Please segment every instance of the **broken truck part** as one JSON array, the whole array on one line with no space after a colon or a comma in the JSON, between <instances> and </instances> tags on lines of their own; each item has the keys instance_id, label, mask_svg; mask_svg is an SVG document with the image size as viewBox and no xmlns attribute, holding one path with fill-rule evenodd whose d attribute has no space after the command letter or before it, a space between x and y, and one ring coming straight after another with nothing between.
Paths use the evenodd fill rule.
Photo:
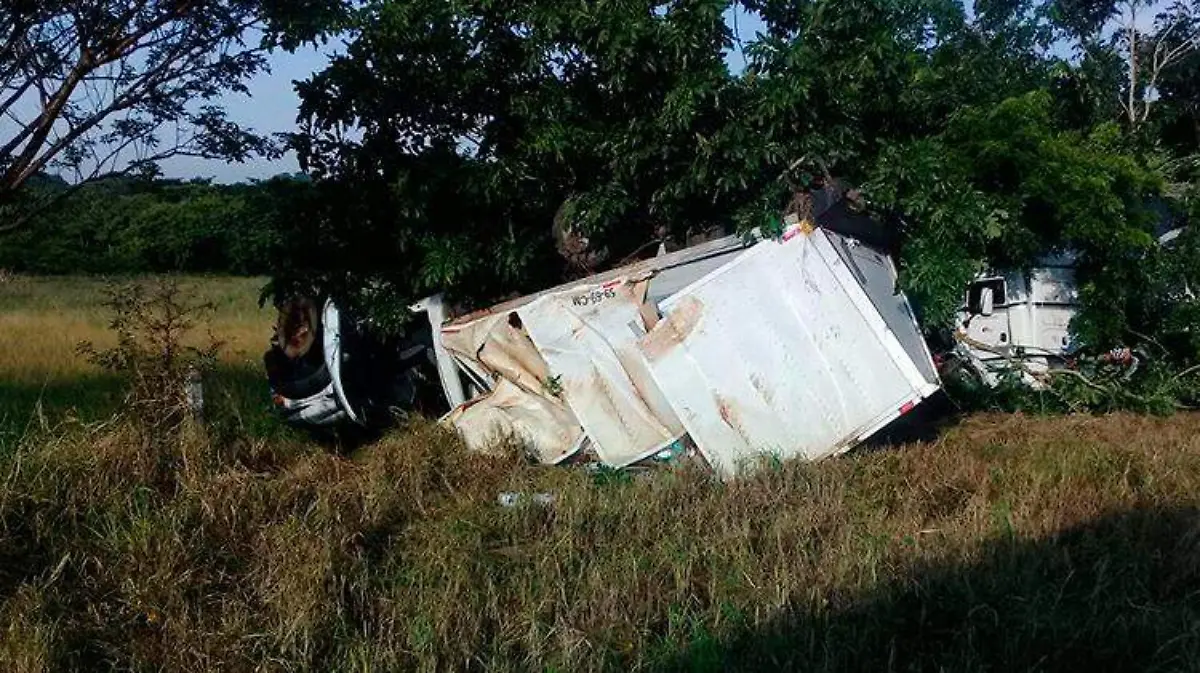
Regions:
<instances>
[{"instance_id":1,"label":"broken truck part","mask_svg":"<svg viewBox=\"0 0 1200 673\"><path fill-rule=\"evenodd\" d=\"M414 308L429 314L432 337L427 355L450 411L441 418L474 449L488 451L505 438L516 438L543 464L589 460L618 469L688 445L721 476L732 476L763 455L819 459L854 447L937 391L940 379L906 298L895 290L896 270L888 254L837 232L796 224L779 240L748 241L735 235L646 260L445 322L436 297ZM347 350L333 343L328 354ZM329 403L351 405L335 395Z\"/></svg>"},{"instance_id":2,"label":"broken truck part","mask_svg":"<svg viewBox=\"0 0 1200 673\"><path fill-rule=\"evenodd\" d=\"M746 461L762 453L815 460L850 449L914 407L939 388L937 374L913 316L893 292L894 278L888 258L838 234L819 229L808 233L795 229L781 241L764 241L739 258L662 303L665 318L640 344L653 374L705 459L723 475L735 474Z\"/></svg>"},{"instance_id":3,"label":"broken truck part","mask_svg":"<svg viewBox=\"0 0 1200 673\"><path fill-rule=\"evenodd\" d=\"M1063 256L1043 258L1036 267L1028 270L1015 270L981 275L969 286L957 319L955 356L961 359L972 375L986 385L995 387L1005 373L1016 372L1029 385L1039 387L1048 372L1066 367L1076 348L1070 331L1071 321L1080 310L1074 258Z\"/></svg>"},{"instance_id":4,"label":"broken truck part","mask_svg":"<svg viewBox=\"0 0 1200 673\"><path fill-rule=\"evenodd\" d=\"M1078 254L1068 251L1040 257L1029 269L997 270L981 274L968 287L958 313L951 347L944 357L946 376L966 376L993 388L1006 376L1014 376L1030 387L1043 388L1056 376L1073 376L1093 385L1078 369L1081 359L1120 370L1125 380L1138 370L1139 360L1132 349L1114 344L1110 351L1096 356L1082 355L1071 329L1071 323L1081 309L1077 272ZM1185 230L1169 217L1161 217L1156 226L1155 235L1158 245L1169 248L1175 245ZM1194 297L1190 288L1179 287L1180 295Z\"/></svg>"}]
</instances>

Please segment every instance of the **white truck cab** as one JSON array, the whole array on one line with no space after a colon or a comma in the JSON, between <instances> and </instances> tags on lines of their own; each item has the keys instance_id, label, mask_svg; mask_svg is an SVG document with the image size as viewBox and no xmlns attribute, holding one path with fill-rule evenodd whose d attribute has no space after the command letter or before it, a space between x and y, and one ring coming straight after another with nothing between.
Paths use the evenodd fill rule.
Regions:
<instances>
[{"instance_id":1,"label":"white truck cab","mask_svg":"<svg viewBox=\"0 0 1200 673\"><path fill-rule=\"evenodd\" d=\"M981 275L968 288L957 321L957 333L960 349L987 385L996 385L1001 373L1014 367L1025 370L1027 382L1036 383L1027 373L1039 373L1063 365L1075 348L1069 326L1079 307L1074 260L1069 256L1042 259L1040 265L1029 270L1011 270Z\"/></svg>"}]
</instances>

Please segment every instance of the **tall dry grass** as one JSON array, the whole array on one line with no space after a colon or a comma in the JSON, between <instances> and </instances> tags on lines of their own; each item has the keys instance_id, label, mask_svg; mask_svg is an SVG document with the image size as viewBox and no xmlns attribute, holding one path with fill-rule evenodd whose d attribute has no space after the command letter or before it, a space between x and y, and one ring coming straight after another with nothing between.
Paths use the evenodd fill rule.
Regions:
<instances>
[{"instance_id":1,"label":"tall dry grass","mask_svg":"<svg viewBox=\"0 0 1200 673\"><path fill-rule=\"evenodd\" d=\"M109 328L112 316L104 301L112 283L145 280L84 277L34 277L9 275L0 279L0 454L4 452L31 427L49 427L65 416L99 421L114 412L123 394L121 382L76 353L80 342L90 342L102 350L115 344L115 335ZM271 335L272 308L259 308L257 300L264 279L216 277L179 277L188 304L211 303L215 309L193 336L199 345L207 342L209 334L225 344L221 351L221 364L227 383L237 382L239 396L249 405L267 405L260 358Z\"/></svg>"},{"instance_id":2,"label":"tall dry grass","mask_svg":"<svg viewBox=\"0 0 1200 673\"><path fill-rule=\"evenodd\" d=\"M112 282L124 282L131 279L108 280L92 277L45 277L11 276L0 281L0 381L39 383L92 374L96 372L84 359L74 356L79 342L89 341L103 347L110 346L115 338L108 328L112 316L105 306L106 290ZM264 279L223 277L179 277L179 283L193 303L211 302L215 309L209 321L213 334L227 345L223 353L229 362L240 364L257 361L270 338L271 307L259 308L257 301Z\"/></svg>"},{"instance_id":3,"label":"tall dry grass","mask_svg":"<svg viewBox=\"0 0 1200 673\"><path fill-rule=\"evenodd\" d=\"M808 465L776 463L728 484L687 465L639 475L530 466L515 449L497 458L468 453L457 439L426 423L402 429L346 458L290 434L256 431L261 383L234 364L214 374L208 421L148 442L146 420L118 416L95 422L67 415L22 426L0 453L0 671L745 670L1187 670L1200 663L1200 417L1147 418L1128 415L1049 419L995 415L969 419L933 441ZM69 342L100 337L107 320L93 285L43 280L0 297L12 334L22 311L71 334ZM96 389L120 391L121 381L98 382L49 344L14 361L36 363L34 379L68 382L55 393L75 405ZM244 325L255 361L266 316L227 308L226 340ZM252 305L248 288L228 290L236 306ZM499 493L526 493L515 508L497 503ZM37 345L33 331L15 340Z\"/></svg>"},{"instance_id":4,"label":"tall dry grass","mask_svg":"<svg viewBox=\"0 0 1200 673\"><path fill-rule=\"evenodd\" d=\"M537 670L1183 670L1200 662L1200 440L1196 415L1157 419L1122 415L1051 420L1002 415L970 419L932 442L809 465L787 462L725 484L686 466L633 477L529 466L515 454L492 459L468 453L455 439L426 424L404 429L346 459L301 442L253 440L191 428L166 456L146 456L131 425L72 427L27 439L0 466L0 657L11 671L108 670L250 671ZM550 493L551 504L498 505L500 492ZM174 467L164 480L161 459Z\"/></svg>"}]
</instances>

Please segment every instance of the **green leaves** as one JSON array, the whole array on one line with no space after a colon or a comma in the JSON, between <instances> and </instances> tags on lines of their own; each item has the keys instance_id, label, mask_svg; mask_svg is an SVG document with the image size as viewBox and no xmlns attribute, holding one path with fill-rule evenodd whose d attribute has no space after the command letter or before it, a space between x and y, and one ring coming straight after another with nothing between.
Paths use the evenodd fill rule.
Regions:
<instances>
[{"instance_id":1,"label":"green leaves","mask_svg":"<svg viewBox=\"0 0 1200 673\"><path fill-rule=\"evenodd\" d=\"M292 145L327 195L313 217L298 222L295 240L324 243L302 268L316 284L395 295L397 303L439 288L478 303L622 260L664 236L681 240L696 230L770 229L801 180L789 174L792 162L819 160L835 174L862 185L878 218L902 230L902 281L931 329L951 321L968 280L986 267L1026 267L1048 252L1077 251L1089 310L1078 329L1089 345L1109 345L1130 329L1165 322L1141 307L1165 305L1145 292L1167 290L1142 278L1155 254L1152 206L1165 193L1192 193L1165 179L1163 150L1120 127L1116 95L1125 76L1120 55L1110 44L1077 37L1109 10L1036 0L978 2L970 14L955 0L623 0L568 4L550 0L371 0L353 13L346 53L300 87L305 130ZM1194 113L1189 82L1163 74L1162 89L1181 102L1159 101L1173 146L1186 146ZM759 16L763 35L745 44L746 70L734 75L726 64L732 12ZM1060 59L1062 36L1074 36L1078 59ZM560 255L568 239L583 249Z\"/></svg>"},{"instance_id":2,"label":"green leaves","mask_svg":"<svg viewBox=\"0 0 1200 673\"><path fill-rule=\"evenodd\" d=\"M241 162L256 156L279 157L277 143L229 120L219 100L226 95L248 93L246 81L269 70L267 52L321 39L337 26L346 9L344 0L226 0L206 2L131 2L127 0L74 0L6 3L0 11L0 115L7 121L0 131L0 205L9 211L0 232L21 229L37 211L54 204L42 202L18 212L14 207L28 200L16 193L39 174L56 173L77 184L116 174L151 174L160 161L180 155Z\"/></svg>"},{"instance_id":3,"label":"green leaves","mask_svg":"<svg viewBox=\"0 0 1200 673\"><path fill-rule=\"evenodd\" d=\"M369 268L354 260L356 273L413 294L437 284L479 299L560 275L564 262L550 257L552 221L566 202L571 226L622 255L648 242L662 227L683 229L729 216L713 210L712 180L694 180L697 144L723 130L734 83L722 59L731 39L723 15L730 3L723 0L696 0L669 4L634 0L576 5L541 0L532 2L421 1L401 3L381 1L368 3L357 13L348 52L300 87L306 130L292 144L312 174L355 190L380 190L368 200L388 204L365 219L354 210L325 212L336 220L311 226L392 252L396 266Z\"/></svg>"},{"instance_id":4,"label":"green leaves","mask_svg":"<svg viewBox=\"0 0 1200 673\"><path fill-rule=\"evenodd\" d=\"M908 240L903 253L904 285L920 303L928 326L947 325L960 304L965 283L986 265L994 268L1034 266L1045 253L1070 250L1078 254L1084 311L1075 328L1083 344L1102 349L1127 341L1131 329L1140 332L1159 320L1149 308L1157 302L1149 280L1154 259L1161 254L1151 235L1157 219L1151 208L1163 189L1163 178L1126 149L1124 139L1113 125L1100 125L1086 135L1057 127L1053 119L1053 100L1047 92L1037 91L986 107L966 109L955 115L944 132L936 140L920 140L887 148L875 166L868 191L882 209L903 214Z\"/></svg>"},{"instance_id":5,"label":"green leaves","mask_svg":"<svg viewBox=\"0 0 1200 673\"><path fill-rule=\"evenodd\" d=\"M296 218L293 209L311 189L309 182L284 175L260 183L235 185L213 185L204 181L152 180L113 177L84 186L57 207L44 210L26 228L0 239L0 267L26 272L57 274L130 274L170 272L209 272L247 275L268 273L271 269L282 224ZM67 186L47 183L36 186L44 199Z\"/></svg>"}]
</instances>

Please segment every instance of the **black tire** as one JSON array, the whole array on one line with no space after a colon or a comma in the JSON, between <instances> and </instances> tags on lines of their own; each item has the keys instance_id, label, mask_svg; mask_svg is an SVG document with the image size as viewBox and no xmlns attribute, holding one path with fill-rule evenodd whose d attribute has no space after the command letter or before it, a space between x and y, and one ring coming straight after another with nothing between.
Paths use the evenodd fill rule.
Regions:
<instances>
[{"instance_id":1,"label":"black tire","mask_svg":"<svg viewBox=\"0 0 1200 673\"><path fill-rule=\"evenodd\" d=\"M961 356L954 355L948 359L939 370L939 376L946 382L951 382L972 388L981 388L987 386L983 376L974 365Z\"/></svg>"}]
</instances>

